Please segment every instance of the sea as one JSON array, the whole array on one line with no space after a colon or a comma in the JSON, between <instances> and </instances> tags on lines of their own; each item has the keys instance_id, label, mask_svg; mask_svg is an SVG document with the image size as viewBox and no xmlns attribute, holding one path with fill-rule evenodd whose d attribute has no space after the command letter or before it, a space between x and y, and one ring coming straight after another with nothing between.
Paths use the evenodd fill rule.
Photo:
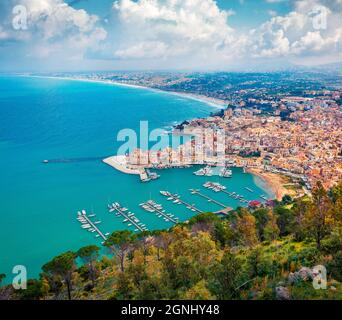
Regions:
<instances>
[{"instance_id":1,"label":"sea","mask_svg":"<svg viewBox=\"0 0 342 320\"><path fill-rule=\"evenodd\" d=\"M41 270L41 266L57 255L69 250L76 250L85 245L94 244L101 246L102 239L96 238L95 234L82 229L77 219L77 212L82 209L96 214L96 220L100 220L99 228L103 233L132 228L106 209L109 203L118 202L135 214L150 230L171 228L172 224L141 208L139 204L150 199L162 204L165 210L185 221L197 213L169 201L158 191L165 190L179 194L184 201L193 204L202 211L219 211L220 207L204 198L190 193L190 188L201 189L202 193L233 208L242 205L239 201L222 194L203 188L202 184L207 181L216 181L226 186L228 191L234 191L249 200L261 200L260 195L272 197L272 193L259 178L242 172L241 168L233 168L233 178L209 177L200 177L193 174L199 167L159 170L160 179L142 184L138 176L123 174L103 163L101 159L115 154L123 142L117 140L118 133L125 128L139 131L140 121L148 121L149 129L161 128L167 130L183 120L207 116L218 109L212 104L158 91L93 82L33 77L0 76L0 264L0 273L6 273L6 284L14 277L13 268L18 265L26 266L28 278L37 278ZM44 159L55 159L72 160L43 164Z\"/></svg>"}]
</instances>

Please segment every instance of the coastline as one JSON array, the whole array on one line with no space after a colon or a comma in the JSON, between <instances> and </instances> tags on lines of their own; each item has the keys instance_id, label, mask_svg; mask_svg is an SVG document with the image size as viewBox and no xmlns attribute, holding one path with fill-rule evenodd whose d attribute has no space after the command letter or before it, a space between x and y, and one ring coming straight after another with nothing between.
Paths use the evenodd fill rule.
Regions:
<instances>
[{"instance_id":1,"label":"coastline","mask_svg":"<svg viewBox=\"0 0 342 320\"><path fill-rule=\"evenodd\" d=\"M62 77L47 76L25 75L20 75L24 77L38 78L51 79L64 80L86 82L111 85L131 88L147 90L152 91L159 93L177 96L183 98L198 101L206 104L210 106L215 108L220 109L224 108L226 104L223 100L212 98L197 94L180 92L172 91L168 91L150 87L138 85L123 83L115 81L107 80L99 80L82 78Z\"/></svg>"},{"instance_id":2,"label":"coastline","mask_svg":"<svg viewBox=\"0 0 342 320\"><path fill-rule=\"evenodd\" d=\"M296 194L295 190L290 190L285 187L285 184L289 183L288 182L282 175L264 171L264 170L257 168L247 168L246 171L247 172L261 179L270 189L274 194L276 199L280 201L285 195L295 196Z\"/></svg>"},{"instance_id":3,"label":"coastline","mask_svg":"<svg viewBox=\"0 0 342 320\"><path fill-rule=\"evenodd\" d=\"M21 76L35 78L53 79L71 81L77 81L111 85L153 91L159 93L172 95L201 102L221 110L225 105L224 101L200 95L190 93L166 91L149 87L118 82L107 80L100 80L81 78L61 77L47 76L23 75ZM265 184L266 188L269 188L277 200L281 200L284 194L295 195L295 192L287 189L284 186L286 183L283 176L272 173L266 172L260 169L252 168L248 168L247 172L261 179ZM141 175L143 173L139 170L130 169L126 166L123 160L118 156L113 156L103 160L104 163L121 172L126 174Z\"/></svg>"}]
</instances>

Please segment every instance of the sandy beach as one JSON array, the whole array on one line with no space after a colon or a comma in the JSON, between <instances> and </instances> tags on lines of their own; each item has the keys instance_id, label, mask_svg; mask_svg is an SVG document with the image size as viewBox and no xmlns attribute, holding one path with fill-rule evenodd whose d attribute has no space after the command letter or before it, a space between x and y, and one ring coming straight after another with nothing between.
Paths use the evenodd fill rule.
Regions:
<instances>
[{"instance_id":1,"label":"sandy beach","mask_svg":"<svg viewBox=\"0 0 342 320\"><path fill-rule=\"evenodd\" d=\"M286 195L295 196L296 192L293 190L287 189L285 186L288 182L287 178L278 174L273 173L264 171L264 170L256 168L248 168L246 171L258 177L263 180L263 181L272 191L275 195L277 200L282 200L283 196Z\"/></svg>"},{"instance_id":2,"label":"sandy beach","mask_svg":"<svg viewBox=\"0 0 342 320\"><path fill-rule=\"evenodd\" d=\"M96 83L111 85L126 87L141 89L153 91L161 93L166 94L177 96L188 99L194 100L205 103L209 105L218 109L223 109L226 105L224 100L217 99L201 95L190 93L179 92L167 91L149 87L145 86L130 84L108 80L99 80L83 78L67 77L42 76L29 75L22 75L26 77L41 78L54 79L63 80L78 81Z\"/></svg>"}]
</instances>

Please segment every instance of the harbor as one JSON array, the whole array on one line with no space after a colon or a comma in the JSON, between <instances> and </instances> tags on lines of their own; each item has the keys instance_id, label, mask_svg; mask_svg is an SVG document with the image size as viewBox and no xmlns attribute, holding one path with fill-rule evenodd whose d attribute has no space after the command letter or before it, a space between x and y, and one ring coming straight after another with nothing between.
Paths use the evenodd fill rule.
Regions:
<instances>
[{"instance_id":1,"label":"harbor","mask_svg":"<svg viewBox=\"0 0 342 320\"><path fill-rule=\"evenodd\" d=\"M152 213L156 213L156 215L158 218L162 218L163 217L166 222L170 222L169 221L175 224L179 222L179 218L170 213L166 213L161 204L159 204L152 200L148 200L147 202L143 203L140 204L140 205L144 210Z\"/></svg>"},{"instance_id":2,"label":"harbor","mask_svg":"<svg viewBox=\"0 0 342 320\"><path fill-rule=\"evenodd\" d=\"M229 209L228 210L230 211L233 210L233 209L226 205L216 200L211 198L208 196L201 193L200 190L196 189L190 189L191 193L191 194L200 196L201 197L205 199L209 202L213 203L221 207L225 210Z\"/></svg>"},{"instance_id":3,"label":"harbor","mask_svg":"<svg viewBox=\"0 0 342 320\"><path fill-rule=\"evenodd\" d=\"M205 182L207 183L203 184L204 187L211 190L215 192L221 192L226 194L230 197L234 199L239 201L241 203L245 204L249 204L254 201L252 201L246 200L243 195L240 195L235 192L230 192L226 190L226 187L218 183L212 182ZM265 201L269 201L268 200L264 195L261 195L260 198L261 198ZM252 193L254 192L253 190L247 187L245 187L246 190Z\"/></svg>"},{"instance_id":4,"label":"harbor","mask_svg":"<svg viewBox=\"0 0 342 320\"><path fill-rule=\"evenodd\" d=\"M85 210L83 210L78 212L78 216L77 219L81 224L82 229L88 230L90 232L96 232L98 236L102 238L105 242L107 239L107 238L99 229L96 225L96 222L92 222L90 218L91 216L88 216ZM96 215L94 214L91 215L94 216ZM100 223L100 221L97 222Z\"/></svg>"},{"instance_id":5,"label":"harbor","mask_svg":"<svg viewBox=\"0 0 342 320\"><path fill-rule=\"evenodd\" d=\"M186 208L194 212L201 213L203 213L203 211L199 209L192 204L190 204L182 200L178 194L173 194L167 191L160 191L161 194L166 197L168 201L172 201L175 204L182 205L186 206Z\"/></svg>"},{"instance_id":6,"label":"harbor","mask_svg":"<svg viewBox=\"0 0 342 320\"><path fill-rule=\"evenodd\" d=\"M115 212L117 217L121 216L124 218L123 223L128 223L128 227L133 226L137 229L133 230L136 232L139 231L141 232L148 231L148 229L145 224L144 224L137 218L136 218L134 213L130 212L127 208L123 207L118 203L117 202L112 204L108 205L108 209L110 213Z\"/></svg>"}]
</instances>

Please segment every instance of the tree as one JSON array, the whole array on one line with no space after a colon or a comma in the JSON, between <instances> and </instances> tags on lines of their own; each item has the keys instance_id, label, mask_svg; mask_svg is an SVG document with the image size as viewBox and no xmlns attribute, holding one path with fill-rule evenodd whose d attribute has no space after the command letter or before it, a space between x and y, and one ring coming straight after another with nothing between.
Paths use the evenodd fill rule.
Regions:
<instances>
[{"instance_id":1,"label":"tree","mask_svg":"<svg viewBox=\"0 0 342 320\"><path fill-rule=\"evenodd\" d=\"M99 252L100 248L95 245L91 245L83 247L82 248L78 250L77 254L81 259L86 266L87 266L89 274L89 277L92 282L92 286L95 287L95 283L97 275L96 265L95 265L97 260L99 257Z\"/></svg>"},{"instance_id":2,"label":"tree","mask_svg":"<svg viewBox=\"0 0 342 320\"><path fill-rule=\"evenodd\" d=\"M237 230L239 233L241 237L240 239L241 243L245 246L251 247L257 244L258 243L258 239L256 229L256 220L254 216L249 213L246 209L242 209L242 214L241 216L237 218Z\"/></svg>"},{"instance_id":3,"label":"tree","mask_svg":"<svg viewBox=\"0 0 342 320\"><path fill-rule=\"evenodd\" d=\"M285 236L291 234L293 229L294 221L294 216L292 211L286 208L282 207L278 207L274 209L274 212L277 218L277 224L279 228L280 232L280 236Z\"/></svg>"},{"instance_id":4,"label":"tree","mask_svg":"<svg viewBox=\"0 0 342 320\"><path fill-rule=\"evenodd\" d=\"M268 221L269 215L268 217L269 211L270 210L263 208L261 209L255 210L253 213L253 215L256 219L256 225L258 233L260 240L264 240L264 229Z\"/></svg>"},{"instance_id":5,"label":"tree","mask_svg":"<svg viewBox=\"0 0 342 320\"><path fill-rule=\"evenodd\" d=\"M47 274L49 278L52 278L55 282L55 276L59 277L64 280L67 287L69 301L71 299L72 283L72 274L76 269L75 261L76 255L74 252L69 251L54 258L49 262L42 267L42 270Z\"/></svg>"},{"instance_id":6,"label":"tree","mask_svg":"<svg viewBox=\"0 0 342 320\"><path fill-rule=\"evenodd\" d=\"M119 260L120 264L120 268L123 273L125 269L124 266L125 259L127 254L132 250L132 246L136 238L135 234L131 231L127 230L122 230L124 231L117 231L113 232L105 242L105 246L109 247Z\"/></svg>"},{"instance_id":7,"label":"tree","mask_svg":"<svg viewBox=\"0 0 342 320\"><path fill-rule=\"evenodd\" d=\"M218 299L222 299L225 300L234 298L239 293L236 289L239 284L239 279L241 272L242 267L241 262L237 259L235 255L230 252L229 250L225 250L221 262L217 265L213 271L214 275L211 283L208 285L212 290Z\"/></svg>"},{"instance_id":8,"label":"tree","mask_svg":"<svg viewBox=\"0 0 342 320\"><path fill-rule=\"evenodd\" d=\"M27 288L18 290L18 294L21 300L38 300L43 297L42 284L42 282L38 280L34 279L29 279L27 282Z\"/></svg>"},{"instance_id":9,"label":"tree","mask_svg":"<svg viewBox=\"0 0 342 320\"><path fill-rule=\"evenodd\" d=\"M320 249L321 245L321 241L329 232L333 224L332 209L332 204L330 199L328 195L321 182L318 182L312 193L312 203L310 204L305 216L305 224L309 234L313 236L316 242L317 249Z\"/></svg>"},{"instance_id":10,"label":"tree","mask_svg":"<svg viewBox=\"0 0 342 320\"><path fill-rule=\"evenodd\" d=\"M0 286L2 282L6 277L6 274L2 273L1 275L0 273Z\"/></svg>"},{"instance_id":11,"label":"tree","mask_svg":"<svg viewBox=\"0 0 342 320\"><path fill-rule=\"evenodd\" d=\"M137 235L138 240L138 244L139 246L142 250L144 258L144 264L146 264L146 258L149 252L149 249L153 242L153 236L152 238L153 233L149 231L144 231Z\"/></svg>"},{"instance_id":12,"label":"tree","mask_svg":"<svg viewBox=\"0 0 342 320\"><path fill-rule=\"evenodd\" d=\"M205 280L201 280L196 284L185 292L181 298L187 300L214 300L215 298L207 288L207 284Z\"/></svg>"},{"instance_id":13,"label":"tree","mask_svg":"<svg viewBox=\"0 0 342 320\"><path fill-rule=\"evenodd\" d=\"M268 221L265 225L263 235L264 233L264 239L270 241L276 240L279 237L280 231L277 224L277 220L275 216L272 212L273 211L269 211L268 214Z\"/></svg>"},{"instance_id":14,"label":"tree","mask_svg":"<svg viewBox=\"0 0 342 320\"><path fill-rule=\"evenodd\" d=\"M300 199L295 202L295 203L293 207L294 219L293 231L295 238L298 242L303 240L305 235L305 231L304 224L305 214L308 209L308 206L309 202L301 199Z\"/></svg>"}]
</instances>

